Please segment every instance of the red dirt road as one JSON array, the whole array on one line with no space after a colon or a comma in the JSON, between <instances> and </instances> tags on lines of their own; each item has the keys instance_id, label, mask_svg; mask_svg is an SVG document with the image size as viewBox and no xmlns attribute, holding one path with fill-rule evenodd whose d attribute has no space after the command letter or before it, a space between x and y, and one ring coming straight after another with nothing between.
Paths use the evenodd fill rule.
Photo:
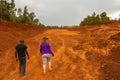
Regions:
<instances>
[{"instance_id":1,"label":"red dirt road","mask_svg":"<svg viewBox=\"0 0 120 80\"><path fill-rule=\"evenodd\" d=\"M0 80L120 80L120 30L120 26L119 24L115 24L98 26L94 26L78 28L66 29L50 29L36 28L20 24L12 23L1 21L0 24L0 40L1 44L0 49ZM47 72L47 74L43 76L42 69L42 63L41 56L39 52L39 45L43 36L47 36L48 38L52 48L55 55L52 59L53 66L53 71L51 72ZM18 71L18 63L19 62L15 61L14 52L15 45L18 43L20 38L24 38L25 42L28 47L28 51L30 55L30 60L27 60L27 69L26 76L23 77L19 76Z\"/></svg>"}]
</instances>

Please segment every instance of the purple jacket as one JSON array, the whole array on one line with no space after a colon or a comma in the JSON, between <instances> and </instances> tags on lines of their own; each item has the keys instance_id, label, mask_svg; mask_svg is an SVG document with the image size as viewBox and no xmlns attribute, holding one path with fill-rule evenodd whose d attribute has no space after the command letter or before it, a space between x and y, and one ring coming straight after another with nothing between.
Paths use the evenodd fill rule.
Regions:
<instances>
[{"instance_id":1,"label":"purple jacket","mask_svg":"<svg viewBox=\"0 0 120 80\"><path fill-rule=\"evenodd\" d=\"M49 43L46 43L42 42L40 46L40 52L43 56L43 54L49 54L47 53L52 54L53 57L54 55L50 47Z\"/></svg>"}]
</instances>

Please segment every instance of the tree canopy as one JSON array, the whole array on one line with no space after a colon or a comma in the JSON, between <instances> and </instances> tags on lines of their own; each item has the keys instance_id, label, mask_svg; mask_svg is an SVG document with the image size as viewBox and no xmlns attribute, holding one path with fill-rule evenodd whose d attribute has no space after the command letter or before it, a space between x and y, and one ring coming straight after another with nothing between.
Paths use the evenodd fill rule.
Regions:
<instances>
[{"instance_id":1,"label":"tree canopy","mask_svg":"<svg viewBox=\"0 0 120 80\"><path fill-rule=\"evenodd\" d=\"M108 17L106 12L102 12L101 14L96 14L94 11L93 14L90 16L89 14L85 19L84 17L83 21L81 21L80 25L84 26L85 25L91 25L98 24L109 23L110 21L109 17Z\"/></svg>"},{"instance_id":2,"label":"tree canopy","mask_svg":"<svg viewBox=\"0 0 120 80\"><path fill-rule=\"evenodd\" d=\"M106 12L102 12L101 14L96 14L94 11L92 15L88 15L87 17L82 20L84 21L81 21L80 26L91 25L100 24L104 24L114 22L120 22L120 20L112 20L108 17Z\"/></svg>"},{"instance_id":3,"label":"tree canopy","mask_svg":"<svg viewBox=\"0 0 120 80\"><path fill-rule=\"evenodd\" d=\"M39 19L37 19L35 13L33 12L28 12L28 9L26 5L23 10L20 8L16 9L18 8L15 8L15 2L16 1L12 0L8 2L7 0L0 0L0 20L5 20L13 22L21 23L30 25L39 26L45 26L39 22Z\"/></svg>"}]
</instances>

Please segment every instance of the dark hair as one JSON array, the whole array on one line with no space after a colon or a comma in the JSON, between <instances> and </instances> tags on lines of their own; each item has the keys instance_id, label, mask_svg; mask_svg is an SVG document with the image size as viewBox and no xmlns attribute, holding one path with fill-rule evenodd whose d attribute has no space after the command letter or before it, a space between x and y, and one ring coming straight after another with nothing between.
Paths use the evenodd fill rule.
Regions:
<instances>
[{"instance_id":1,"label":"dark hair","mask_svg":"<svg viewBox=\"0 0 120 80\"><path fill-rule=\"evenodd\" d=\"M22 39L21 38L20 43L24 43L24 39Z\"/></svg>"}]
</instances>

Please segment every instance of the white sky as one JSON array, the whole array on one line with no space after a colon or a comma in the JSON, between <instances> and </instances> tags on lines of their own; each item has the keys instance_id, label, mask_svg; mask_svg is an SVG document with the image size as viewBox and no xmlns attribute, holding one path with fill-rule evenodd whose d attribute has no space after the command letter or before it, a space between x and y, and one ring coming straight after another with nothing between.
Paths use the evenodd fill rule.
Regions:
<instances>
[{"instance_id":1,"label":"white sky","mask_svg":"<svg viewBox=\"0 0 120 80\"><path fill-rule=\"evenodd\" d=\"M95 12L98 14L104 11L108 13L108 14L111 18L120 17L120 0L15 0L16 6L18 9L19 7L23 9L23 8L26 4L28 6L28 10L31 11L35 12L35 13L37 17L40 21L42 23L46 25L60 25L58 26L63 25L79 25L82 19L86 17L87 15L91 15L94 11Z\"/></svg>"}]
</instances>

